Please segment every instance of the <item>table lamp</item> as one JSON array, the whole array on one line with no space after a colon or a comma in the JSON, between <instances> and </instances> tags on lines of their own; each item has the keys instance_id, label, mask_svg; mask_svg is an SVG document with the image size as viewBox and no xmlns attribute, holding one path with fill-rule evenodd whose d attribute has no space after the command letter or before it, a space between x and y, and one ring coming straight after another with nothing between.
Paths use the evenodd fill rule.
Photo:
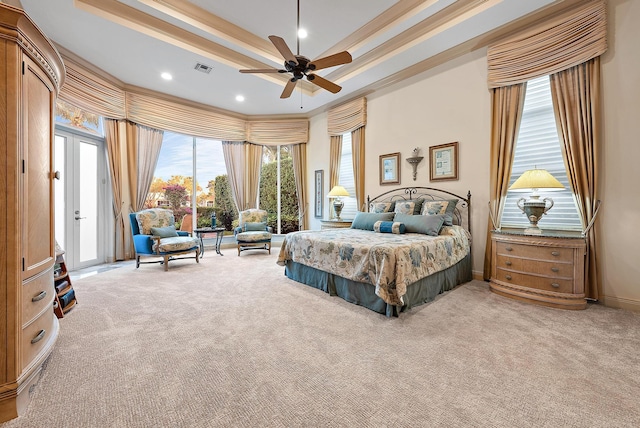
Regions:
<instances>
[{"instance_id":1,"label":"table lamp","mask_svg":"<svg viewBox=\"0 0 640 428\"><path fill-rule=\"evenodd\" d=\"M343 209L344 203L341 199L341 197L348 197L349 194L344 187L338 185L333 187L327 196L330 198L334 198L333 204L334 210L336 214L336 218L339 222L341 220L340 217L342 209Z\"/></svg>"},{"instance_id":2,"label":"table lamp","mask_svg":"<svg viewBox=\"0 0 640 428\"><path fill-rule=\"evenodd\" d=\"M521 198L517 201L517 205L528 218L530 225L524 232L526 234L533 234L538 235L542 233L541 229L537 225L542 216L552 208L554 203L552 199L548 197L540 200L539 190L559 190L564 189L563 185L547 171L543 169L534 169L525 171L510 187L509 190L518 191L526 191L531 190L532 192L529 199Z\"/></svg>"}]
</instances>

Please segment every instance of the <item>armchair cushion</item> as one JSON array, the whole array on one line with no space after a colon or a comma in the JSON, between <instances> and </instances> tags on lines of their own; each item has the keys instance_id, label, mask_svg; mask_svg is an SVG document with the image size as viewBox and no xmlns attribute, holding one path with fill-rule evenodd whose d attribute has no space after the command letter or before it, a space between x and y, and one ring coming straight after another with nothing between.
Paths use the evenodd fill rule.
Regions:
<instances>
[{"instance_id":1,"label":"armchair cushion","mask_svg":"<svg viewBox=\"0 0 640 428\"><path fill-rule=\"evenodd\" d=\"M151 233L152 235L161 237L162 238L175 237L179 236L176 230L174 225L169 225L171 226L161 227L152 227L151 229Z\"/></svg>"},{"instance_id":2,"label":"armchair cushion","mask_svg":"<svg viewBox=\"0 0 640 428\"><path fill-rule=\"evenodd\" d=\"M271 232L264 230L262 231L251 231L238 233L236 236L236 240L239 242L254 242L267 241L271 240L272 234Z\"/></svg>"},{"instance_id":3,"label":"armchair cushion","mask_svg":"<svg viewBox=\"0 0 640 428\"><path fill-rule=\"evenodd\" d=\"M199 246L199 242L196 238L186 237L172 237L162 238L158 240L156 239L153 245L154 251L161 253L183 251Z\"/></svg>"}]
</instances>

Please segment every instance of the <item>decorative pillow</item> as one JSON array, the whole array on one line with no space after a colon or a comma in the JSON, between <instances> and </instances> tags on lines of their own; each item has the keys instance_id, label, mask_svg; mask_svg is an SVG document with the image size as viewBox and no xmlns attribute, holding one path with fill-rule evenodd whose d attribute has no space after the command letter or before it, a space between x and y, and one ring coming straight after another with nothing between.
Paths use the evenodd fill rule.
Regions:
<instances>
[{"instance_id":1,"label":"decorative pillow","mask_svg":"<svg viewBox=\"0 0 640 428\"><path fill-rule=\"evenodd\" d=\"M452 225L453 216L458 200L459 199L451 199L453 200L430 201L425 201L422 207L422 215L444 215L444 224L448 226Z\"/></svg>"},{"instance_id":2,"label":"decorative pillow","mask_svg":"<svg viewBox=\"0 0 640 428\"><path fill-rule=\"evenodd\" d=\"M418 200L404 201L401 202L397 201L395 207L394 212L397 213L412 215L419 215L421 212L424 200L422 199L416 199Z\"/></svg>"},{"instance_id":3,"label":"decorative pillow","mask_svg":"<svg viewBox=\"0 0 640 428\"><path fill-rule=\"evenodd\" d=\"M391 221L394 216L394 212L382 213L372 213L358 212L355 217L350 228L355 229L368 230L373 231L375 222L380 221Z\"/></svg>"},{"instance_id":4,"label":"decorative pillow","mask_svg":"<svg viewBox=\"0 0 640 428\"><path fill-rule=\"evenodd\" d=\"M175 224L174 216L171 210L155 208L153 209L148 209L137 212L136 217L141 235L151 235L151 227L164 227Z\"/></svg>"},{"instance_id":5,"label":"decorative pillow","mask_svg":"<svg viewBox=\"0 0 640 428\"><path fill-rule=\"evenodd\" d=\"M243 232L252 231L266 231L266 223L264 222L248 222L244 224L242 228Z\"/></svg>"},{"instance_id":6,"label":"decorative pillow","mask_svg":"<svg viewBox=\"0 0 640 428\"><path fill-rule=\"evenodd\" d=\"M437 237L444 223L444 215L409 215L397 213L394 218L394 222L401 222L405 224L407 234L408 233L419 233Z\"/></svg>"},{"instance_id":7,"label":"decorative pillow","mask_svg":"<svg viewBox=\"0 0 640 428\"><path fill-rule=\"evenodd\" d=\"M404 234L406 229L404 223L387 221L377 221L374 225L374 231L380 233Z\"/></svg>"},{"instance_id":8,"label":"decorative pillow","mask_svg":"<svg viewBox=\"0 0 640 428\"><path fill-rule=\"evenodd\" d=\"M179 236L176 230L174 225L169 225L171 226L161 227L151 227L151 233L152 235L161 237L162 238L175 237Z\"/></svg>"},{"instance_id":9,"label":"decorative pillow","mask_svg":"<svg viewBox=\"0 0 640 428\"><path fill-rule=\"evenodd\" d=\"M370 205L369 212L372 213L378 213L393 212L395 207L395 202L378 202L376 203L371 203Z\"/></svg>"}]
</instances>

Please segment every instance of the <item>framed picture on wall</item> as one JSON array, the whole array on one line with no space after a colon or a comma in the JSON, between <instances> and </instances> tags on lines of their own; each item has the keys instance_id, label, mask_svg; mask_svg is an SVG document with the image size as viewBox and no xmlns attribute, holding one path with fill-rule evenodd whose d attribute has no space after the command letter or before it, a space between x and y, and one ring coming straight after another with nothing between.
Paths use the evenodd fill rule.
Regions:
<instances>
[{"instance_id":1,"label":"framed picture on wall","mask_svg":"<svg viewBox=\"0 0 640 428\"><path fill-rule=\"evenodd\" d=\"M434 146L429 147L430 157L430 181L451 180L458 180L458 142L453 142L451 143Z\"/></svg>"},{"instance_id":2,"label":"framed picture on wall","mask_svg":"<svg viewBox=\"0 0 640 428\"><path fill-rule=\"evenodd\" d=\"M396 153L393 153L380 156L379 164L380 183L381 185L386 184L400 184L400 152Z\"/></svg>"},{"instance_id":3,"label":"framed picture on wall","mask_svg":"<svg viewBox=\"0 0 640 428\"><path fill-rule=\"evenodd\" d=\"M315 218L323 218L323 170L315 170L315 203L314 207Z\"/></svg>"}]
</instances>

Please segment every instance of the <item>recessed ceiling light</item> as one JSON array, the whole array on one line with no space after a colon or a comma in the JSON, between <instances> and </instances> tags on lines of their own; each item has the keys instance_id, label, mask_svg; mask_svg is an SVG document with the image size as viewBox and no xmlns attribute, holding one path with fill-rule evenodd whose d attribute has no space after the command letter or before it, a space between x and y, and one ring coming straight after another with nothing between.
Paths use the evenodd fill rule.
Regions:
<instances>
[{"instance_id":1,"label":"recessed ceiling light","mask_svg":"<svg viewBox=\"0 0 640 428\"><path fill-rule=\"evenodd\" d=\"M162 78L166 80L172 80L172 76L171 74L167 72L163 72L161 75Z\"/></svg>"},{"instance_id":2,"label":"recessed ceiling light","mask_svg":"<svg viewBox=\"0 0 640 428\"><path fill-rule=\"evenodd\" d=\"M307 31L305 29L301 28L298 31L298 37L301 38L306 38L308 35Z\"/></svg>"},{"instance_id":3,"label":"recessed ceiling light","mask_svg":"<svg viewBox=\"0 0 640 428\"><path fill-rule=\"evenodd\" d=\"M242 95L237 95L235 99L239 102L243 102L245 99L246 98Z\"/></svg>"}]
</instances>

